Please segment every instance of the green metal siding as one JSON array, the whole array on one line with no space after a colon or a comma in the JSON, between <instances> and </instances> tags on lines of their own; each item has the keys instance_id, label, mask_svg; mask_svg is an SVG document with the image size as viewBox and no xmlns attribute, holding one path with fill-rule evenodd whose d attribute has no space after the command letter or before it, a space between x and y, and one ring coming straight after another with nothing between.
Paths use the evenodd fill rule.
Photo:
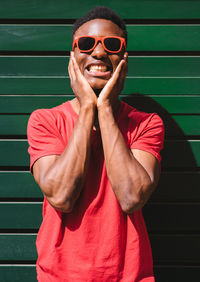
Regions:
<instances>
[{"instance_id":1,"label":"green metal siding","mask_svg":"<svg viewBox=\"0 0 200 282\"><path fill-rule=\"evenodd\" d=\"M163 282L191 281L198 282L200 275L200 228L198 216L200 208L200 55L200 1L192 0L147 0L107 1L101 0L93 2L88 0L79 3L79 10L76 2L64 0L28 0L8 0L1 3L0 14L0 157L0 281L36 281L35 266L37 255L35 245L36 235L42 219L42 193L29 172L29 157L27 152L26 125L31 112L37 108L52 107L72 98L73 94L70 85L67 68L71 46L71 29L74 19L82 15L95 5L108 5L126 20L128 31L129 69L124 89L120 98L141 110L152 112L156 111L164 120L166 132L165 147L163 153L162 171L160 181L157 189L144 209L144 213L152 245L156 281Z\"/></svg>"}]
</instances>

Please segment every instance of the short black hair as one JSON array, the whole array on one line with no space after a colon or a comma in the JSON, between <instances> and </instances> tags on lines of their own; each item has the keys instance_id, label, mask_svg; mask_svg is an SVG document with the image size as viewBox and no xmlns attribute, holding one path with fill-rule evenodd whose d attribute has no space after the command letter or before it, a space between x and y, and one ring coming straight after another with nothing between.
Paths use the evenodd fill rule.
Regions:
<instances>
[{"instance_id":1,"label":"short black hair","mask_svg":"<svg viewBox=\"0 0 200 282\"><path fill-rule=\"evenodd\" d=\"M123 32L126 42L127 44L127 33L126 26L123 20L112 10L104 6L97 6L88 11L88 12L86 15L76 20L73 26L72 31L72 37L73 37L78 28L88 21L95 19L106 19L111 21L120 27L120 28Z\"/></svg>"}]
</instances>

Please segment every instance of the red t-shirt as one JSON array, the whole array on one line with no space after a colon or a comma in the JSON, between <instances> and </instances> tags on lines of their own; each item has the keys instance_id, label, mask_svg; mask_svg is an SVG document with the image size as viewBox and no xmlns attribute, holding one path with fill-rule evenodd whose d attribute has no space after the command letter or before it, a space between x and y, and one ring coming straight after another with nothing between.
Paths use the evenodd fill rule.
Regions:
<instances>
[{"instance_id":1,"label":"red t-shirt","mask_svg":"<svg viewBox=\"0 0 200 282\"><path fill-rule=\"evenodd\" d=\"M107 176L101 140L99 132L93 130L91 154L87 178L79 198L76 202L71 213L63 213L54 209L44 197L43 221L39 231L36 244L38 253L37 268L38 281L45 282L60 282L64 281L73 282L116 282L120 281L127 282L154 282L151 248L146 228L141 210L128 215L123 213L110 184ZM31 159L30 166L41 157L49 155L62 154L67 144L78 117L69 101L59 106L51 109L41 109L33 112L29 120L28 127L29 154ZM151 153L160 161L160 151L163 145L164 132L162 121L158 115L140 112L122 101L116 119L123 136L128 147L143 150Z\"/></svg>"}]
</instances>

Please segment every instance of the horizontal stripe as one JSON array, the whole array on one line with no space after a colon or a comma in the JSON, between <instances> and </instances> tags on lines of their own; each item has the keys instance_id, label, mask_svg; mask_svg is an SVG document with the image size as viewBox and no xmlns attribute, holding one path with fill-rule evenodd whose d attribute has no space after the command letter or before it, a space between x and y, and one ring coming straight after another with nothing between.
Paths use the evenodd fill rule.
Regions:
<instances>
[{"instance_id":1,"label":"horizontal stripe","mask_svg":"<svg viewBox=\"0 0 200 282\"><path fill-rule=\"evenodd\" d=\"M151 241L154 260L154 263L176 264L178 261L179 265L180 263L185 264L189 263L191 264L200 263L199 253L200 251L200 236L199 234L193 235L182 235L176 234L178 235L151 235L150 237L150 241Z\"/></svg>"},{"instance_id":2,"label":"horizontal stripe","mask_svg":"<svg viewBox=\"0 0 200 282\"><path fill-rule=\"evenodd\" d=\"M144 111L155 112L161 113L162 111L166 111L172 114L200 114L200 96L188 95L181 96L169 95L155 96L157 95L145 96L133 96L131 95L126 97L122 97L123 100L129 103L134 107ZM73 98L73 96L53 95L40 96L36 95L25 95L21 96L15 95L2 95L0 98L0 113L25 113L29 114L35 110L39 108L50 108L58 105L64 102Z\"/></svg>"},{"instance_id":3,"label":"horizontal stripe","mask_svg":"<svg viewBox=\"0 0 200 282\"><path fill-rule=\"evenodd\" d=\"M183 170L179 172L162 172L158 186L151 198L150 202L178 202L182 201L191 203L192 202L200 202L200 191L199 187L200 179L200 172L192 172ZM43 194L34 180L33 176L27 171L18 171L20 172L12 171L0 171L0 181L1 185L0 194L0 201L3 199L15 201L31 201L31 199L36 199L40 202L43 198Z\"/></svg>"},{"instance_id":4,"label":"horizontal stripe","mask_svg":"<svg viewBox=\"0 0 200 282\"><path fill-rule=\"evenodd\" d=\"M184 264L191 263L195 264L200 262L199 256L200 248L200 235L180 235L151 235L150 238L152 245L153 254L155 263L159 262L159 264L163 263L168 264L171 262L171 264L184 263ZM27 262L33 263L37 257L35 246L36 235L14 235L10 234L4 235L3 233L0 237L0 246L1 250L0 255L0 262L9 263L11 260L13 264L18 262L22 263Z\"/></svg>"},{"instance_id":5,"label":"horizontal stripe","mask_svg":"<svg viewBox=\"0 0 200 282\"><path fill-rule=\"evenodd\" d=\"M174 78L200 78L200 57L139 57L129 56L128 61L128 77L136 77L167 78L165 77ZM68 76L67 65L68 67L69 57L58 57L54 56L50 57L36 56L0 56L0 65L4 66L0 70L0 78L49 78L47 77L56 78L64 78Z\"/></svg>"},{"instance_id":6,"label":"horizontal stripe","mask_svg":"<svg viewBox=\"0 0 200 282\"><path fill-rule=\"evenodd\" d=\"M170 115L164 114L160 116L164 119L163 120L165 125L166 137L176 137L185 138L186 135L200 136L200 115L185 115L187 116L181 115L178 116L174 115ZM29 117L29 115L0 115L0 136L5 135L9 136L18 135L26 135L27 131L27 125ZM150 106L149 109L150 111Z\"/></svg>"},{"instance_id":7,"label":"horizontal stripe","mask_svg":"<svg viewBox=\"0 0 200 282\"><path fill-rule=\"evenodd\" d=\"M199 2L194 0L183 1L173 0L174 1L166 0L168 1L150 0L146 1L142 0L127 1L113 0L109 1L96 0L94 5L103 5L111 8L123 18L128 19L186 19L199 18L199 14L200 6ZM90 1L79 2L77 10L77 2L70 2L70 10L69 8L69 4L67 1L61 0L57 2L53 1L49 1L47 6L47 1L31 0L28 2L24 0L21 0L16 3L13 1L6 1L2 6L0 13L0 18L7 19L11 18L18 19L22 18L31 19L74 19L83 16L89 9L93 8L94 4ZM14 8L12 7L14 2Z\"/></svg>"},{"instance_id":8,"label":"horizontal stripe","mask_svg":"<svg viewBox=\"0 0 200 282\"><path fill-rule=\"evenodd\" d=\"M156 266L158 265L154 266L154 271L155 279L156 281L160 281L169 282L167 281L174 282L180 281L183 282L194 281L198 282L198 278L200 277L200 267L199 265L195 266L189 265L191 266L183 265L164 265Z\"/></svg>"},{"instance_id":9,"label":"horizontal stripe","mask_svg":"<svg viewBox=\"0 0 200 282\"><path fill-rule=\"evenodd\" d=\"M166 168L192 168L194 169L200 166L200 140L191 140L187 141L177 140L169 140L164 143L166 144L162 153L163 159L162 165ZM11 140L0 140L0 153L1 157L0 162L0 166L8 167L11 166L29 166L29 156L27 151L28 149L28 144L26 140Z\"/></svg>"},{"instance_id":10,"label":"horizontal stripe","mask_svg":"<svg viewBox=\"0 0 200 282\"><path fill-rule=\"evenodd\" d=\"M131 51L196 51L200 49L200 42L197 35L200 31L200 25L194 25L127 25L128 37L129 39L127 49ZM13 51L11 50L36 51L67 51L71 50L72 42L72 38L71 33L72 25L39 25L0 25L0 37L2 38L0 46L0 50Z\"/></svg>"},{"instance_id":11,"label":"horizontal stripe","mask_svg":"<svg viewBox=\"0 0 200 282\"><path fill-rule=\"evenodd\" d=\"M197 224L196 219L193 215L198 214L200 207L200 203L153 203L149 202L144 208L143 211L149 233L157 233L159 234L167 232L168 233L183 233L200 232L200 225ZM42 203L22 203L0 203L0 231L5 230L9 231L10 230L18 230L21 232L24 230L36 230L40 227L42 220Z\"/></svg>"},{"instance_id":12,"label":"horizontal stripe","mask_svg":"<svg viewBox=\"0 0 200 282\"><path fill-rule=\"evenodd\" d=\"M198 95L200 94L200 78L162 78L158 79L150 78L126 78L125 85L121 95L132 95L136 94L145 95ZM50 78L20 78L22 79L14 78L4 78L0 79L0 95L25 95L29 94L34 95L52 95L50 94L59 95L66 95L73 94L70 85L70 81L68 78L64 79L60 78L53 78L55 79Z\"/></svg>"},{"instance_id":13,"label":"horizontal stripe","mask_svg":"<svg viewBox=\"0 0 200 282\"><path fill-rule=\"evenodd\" d=\"M36 268L34 264L29 265L21 264L23 265L15 264L6 264L4 265L0 265L0 273L1 281L10 281L31 282L35 282L37 281L36 276Z\"/></svg>"}]
</instances>

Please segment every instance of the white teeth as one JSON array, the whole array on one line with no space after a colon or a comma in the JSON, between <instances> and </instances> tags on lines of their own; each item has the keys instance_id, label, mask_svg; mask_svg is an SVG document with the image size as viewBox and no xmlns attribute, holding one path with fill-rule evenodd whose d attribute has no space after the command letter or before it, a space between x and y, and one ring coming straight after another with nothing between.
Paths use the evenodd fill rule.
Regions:
<instances>
[{"instance_id":1,"label":"white teeth","mask_svg":"<svg viewBox=\"0 0 200 282\"><path fill-rule=\"evenodd\" d=\"M97 65L90 65L89 67L89 71L95 71L106 72L107 70L107 66Z\"/></svg>"}]
</instances>

